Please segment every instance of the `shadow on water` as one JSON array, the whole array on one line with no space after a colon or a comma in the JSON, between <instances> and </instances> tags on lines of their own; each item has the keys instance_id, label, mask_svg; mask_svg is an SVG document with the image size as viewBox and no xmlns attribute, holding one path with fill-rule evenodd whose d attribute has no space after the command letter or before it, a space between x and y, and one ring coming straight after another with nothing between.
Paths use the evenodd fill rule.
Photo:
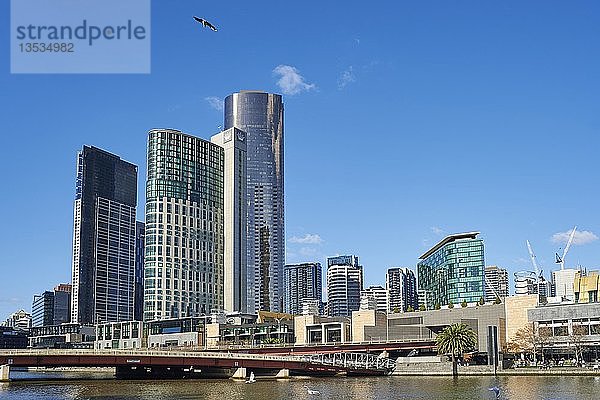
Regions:
<instances>
[{"instance_id":1,"label":"shadow on water","mask_svg":"<svg viewBox=\"0 0 600 400\"><path fill-rule=\"evenodd\" d=\"M599 398L600 388L600 379L592 377L561 377L510 376L504 377L407 377L349 378L324 378L259 381L251 386L243 382L228 380L126 381L106 380L71 381L25 381L0 384L0 398L4 400L45 399L118 399L135 400L158 399L170 400L181 399L235 400L257 399L261 400L282 399L302 400L307 399L343 399L379 400L404 399L411 400L454 399L458 400L479 399L495 399L495 394L487 389L493 386L500 388L500 399L528 400L550 399L557 400L592 399ZM319 395L309 395L308 389L320 391Z\"/></svg>"}]
</instances>

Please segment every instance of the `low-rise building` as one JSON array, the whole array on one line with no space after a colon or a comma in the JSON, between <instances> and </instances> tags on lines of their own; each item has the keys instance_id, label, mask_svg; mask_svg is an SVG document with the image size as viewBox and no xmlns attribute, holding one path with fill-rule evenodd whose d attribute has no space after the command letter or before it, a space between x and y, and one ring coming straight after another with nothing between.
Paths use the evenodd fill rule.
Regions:
<instances>
[{"instance_id":1,"label":"low-rise building","mask_svg":"<svg viewBox=\"0 0 600 400\"><path fill-rule=\"evenodd\" d=\"M123 322L115 322L96 325L96 339L94 345L94 349L136 349L144 347L143 344L143 322L139 321L125 321Z\"/></svg>"},{"instance_id":2,"label":"low-rise building","mask_svg":"<svg viewBox=\"0 0 600 400\"><path fill-rule=\"evenodd\" d=\"M16 328L0 326L0 349L20 349L27 348L28 342L28 336L26 331Z\"/></svg>"},{"instance_id":3,"label":"low-rise building","mask_svg":"<svg viewBox=\"0 0 600 400\"><path fill-rule=\"evenodd\" d=\"M211 349L232 346L252 346L282 344L294 344L294 325L292 320L282 319L277 322L244 323L244 325L211 323L206 325L206 348Z\"/></svg>"},{"instance_id":4,"label":"low-rise building","mask_svg":"<svg viewBox=\"0 0 600 400\"><path fill-rule=\"evenodd\" d=\"M206 317L185 317L183 318L178 318L152 321L148 322L146 326L148 330L147 339L147 348L153 348L178 347L195 347L204 346L205 340L205 335Z\"/></svg>"},{"instance_id":5,"label":"low-rise building","mask_svg":"<svg viewBox=\"0 0 600 400\"><path fill-rule=\"evenodd\" d=\"M95 327L83 325L76 323L68 323L66 324L54 325L35 327L30 328L29 347L38 348L93 348L95 337Z\"/></svg>"},{"instance_id":6,"label":"low-rise building","mask_svg":"<svg viewBox=\"0 0 600 400\"><path fill-rule=\"evenodd\" d=\"M544 305L528 310L528 321L534 324L534 329L540 341L543 341L547 352L558 357L576 357L576 351L580 351L586 360L597 360L600 347L600 303Z\"/></svg>"},{"instance_id":7,"label":"low-rise building","mask_svg":"<svg viewBox=\"0 0 600 400\"><path fill-rule=\"evenodd\" d=\"M350 319L346 317L326 317L311 315L303 315L294 317L294 330L296 337L295 345L322 344L333 344L346 343L351 341L351 326Z\"/></svg>"},{"instance_id":8,"label":"low-rise building","mask_svg":"<svg viewBox=\"0 0 600 400\"><path fill-rule=\"evenodd\" d=\"M487 304L482 306L448 308L435 310L388 314L378 313L372 309L353 313L352 330L352 342L370 341L425 340L434 340L437 335L447 327L456 323L463 323L468 325L476 332L478 339L477 351L487 353L487 326L497 326L499 333L499 344L502 349L506 341L506 320L504 304Z\"/></svg>"}]
</instances>

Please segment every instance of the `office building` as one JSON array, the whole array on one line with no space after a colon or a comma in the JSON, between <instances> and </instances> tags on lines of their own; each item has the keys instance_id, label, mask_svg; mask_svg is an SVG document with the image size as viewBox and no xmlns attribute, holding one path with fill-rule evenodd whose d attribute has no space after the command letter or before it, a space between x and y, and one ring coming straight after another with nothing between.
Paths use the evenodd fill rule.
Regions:
<instances>
[{"instance_id":1,"label":"office building","mask_svg":"<svg viewBox=\"0 0 600 400\"><path fill-rule=\"evenodd\" d=\"M224 305L223 271L224 267L224 200L224 152L221 146L173 129L152 129L148 136L148 149L146 199L144 307L144 321L201 316L208 314L214 309L222 309Z\"/></svg>"},{"instance_id":2,"label":"office building","mask_svg":"<svg viewBox=\"0 0 600 400\"><path fill-rule=\"evenodd\" d=\"M236 127L246 133L247 157L247 264L248 268L247 283L247 312L255 312L259 310L281 311L283 307L283 269L285 261L284 214L284 123L283 117L284 109L281 95L255 91L242 91L226 97L224 107L224 130Z\"/></svg>"},{"instance_id":3,"label":"office building","mask_svg":"<svg viewBox=\"0 0 600 400\"><path fill-rule=\"evenodd\" d=\"M31 326L34 327L52 325L54 320L54 292L50 291L46 291L41 294L33 296L32 311L32 317Z\"/></svg>"},{"instance_id":4,"label":"office building","mask_svg":"<svg viewBox=\"0 0 600 400\"><path fill-rule=\"evenodd\" d=\"M328 299L327 306L327 314L332 317L346 316L350 316L352 312L360 309L360 294L363 287L363 268L359 263L358 257L354 256L339 256L327 258L327 295Z\"/></svg>"},{"instance_id":5,"label":"office building","mask_svg":"<svg viewBox=\"0 0 600 400\"><path fill-rule=\"evenodd\" d=\"M313 300L317 302L317 315L318 313L318 303L322 301L322 271L320 263L303 263L299 264L293 264L285 265L284 270L284 312L293 315L297 315L302 313L303 302L306 300Z\"/></svg>"},{"instance_id":6,"label":"office building","mask_svg":"<svg viewBox=\"0 0 600 400\"><path fill-rule=\"evenodd\" d=\"M122 160L118 156L94 147L85 146L78 154L77 165L76 192L74 206L74 224L72 266L72 293L71 322L89 324L100 322L131 320L133 316L135 248L135 226L137 195L137 166Z\"/></svg>"},{"instance_id":7,"label":"office building","mask_svg":"<svg viewBox=\"0 0 600 400\"><path fill-rule=\"evenodd\" d=\"M245 311L247 303L247 249L246 234L247 230L246 151L246 133L236 128L230 128L212 137L210 141L224 148L224 252L224 309L230 312Z\"/></svg>"},{"instance_id":8,"label":"office building","mask_svg":"<svg viewBox=\"0 0 600 400\"><path fill-rule=\"evenodd\" d=\"M386 287L388 294L388 312L406 312L411 306L415 311L419 306L419 300L416 277L413 271L407 268L389 268L386 273Z\"/></svg>"},{"instance_id":9,"label":"office building","mask_svg":"<svg viewBox=\"0 0 600 400\"><path fill-rule=\"evenodd\" d=\"M383 312L387 312L388 302L388 292L384 287L375 285L371 285L361 291L360 296L360 304L359 309L364 310L374 310Z\"/></svg>"},{"instance_id":10,"label":"office building","mask_svg":"<svg viewBox=\"0 0 600 400\"><path fill-rule=\"evenodd\" d=\"M144 297L144 268L145 246L145 226L144 222L136 221L135 244L135 262L134 285L134 321L140 321L143 319Z\"/></svg>"},{"instance_id":11,"label":"office building","mask_svg":"<svg viewBox=\"0 0 600 400\"><path fill-rule=\"evenodd\" d=\"M490 302L495 301L497 297L501 299L508 297L509 293L509 279L508 272L506 269L495 266L485 266L485 301Z\"/></svg>"},{"instance_id":12,"label":"office building","mask_svg":"<svg viewBox=\"0 0 600 400\"><path fill-rule=\"evenodd\" d=\"M417 266L419 288L427 292L428 310L438 305L443 306L451 303L458 304L464 301L469 302L476 302L485 296L484 285L484 241L478 238L479 232L470 232L450 235L443 239L420 257L420 261Z\"/></svg>"}]
</instances>

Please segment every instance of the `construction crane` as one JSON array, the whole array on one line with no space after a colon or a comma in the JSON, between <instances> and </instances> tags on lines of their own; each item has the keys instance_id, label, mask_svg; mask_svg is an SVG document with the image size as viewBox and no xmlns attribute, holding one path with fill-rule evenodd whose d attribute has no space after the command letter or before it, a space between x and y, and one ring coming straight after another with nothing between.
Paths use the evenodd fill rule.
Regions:
<instances>
[{"instance_id":1,"label":"construction crane","mask_svg":"<svg viewBox=\"0 0 600 400\"><path fill-rule=\"evenodd\" d=\"M560 256L557 252L556 255L556 263L561 265L561 270L564 270L564 266L565 258L572 244L576 230L576 226L575 226L572 231L570 235L567 243L564 249L562 256Z\"/></svg>"},{"instance_id":2,"label":"construction crane","mask_svg":"<svg viewBox=\"0 0 600 400\"><path fill-rule=\"evenodd\" d=\"M536 260L536 258L533 251L530 243L529 240L526 240L526 245L527 243L528 250L534 269L537 278L538 276L539 278L539 269Z\"/></svg>"}]
</instances>

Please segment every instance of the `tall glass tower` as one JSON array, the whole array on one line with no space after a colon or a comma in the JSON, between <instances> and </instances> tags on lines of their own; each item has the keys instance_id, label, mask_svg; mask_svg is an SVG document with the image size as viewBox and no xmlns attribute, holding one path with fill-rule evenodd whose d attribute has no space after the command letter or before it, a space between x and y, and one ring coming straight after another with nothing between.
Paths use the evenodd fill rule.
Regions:
<instances>
[{"instance_id":1,"label":"tall glass tower","mask_svg":"<svg viewBox=\"0 0 600 400\"><path fill-rule=\"evenodd\" d=\"M247 228L247 280L247 313L262 310L282 312L283 294L283 268L285 263L284 218L284 125L283 117L284 106L280 95L256 91L242 91L229 96L225 99L224 118L224 129L235 127L245 131L247 135L247 213L248 217Z\"/></svg>"},{"instance_id":2,"label":"tall glass tower","mask_svg":"<svg viewBox=\"0 0 600 400\"><path fill-rule=\"evenodd\" d=\"M137 166L122 160L118 156L94 147L84 146L77 156L77 168L76 193L74 207L74 219L71 312L71 322L88 324L131 320L133 316L134 304L135 226L137 194Z\"/></svg>"},{"instance_id":3,"label":"tall glass tower","mask_svg":"<svg viewBox=\"0 0 600 400\"><path fill-rule=\"evenodd\" d=\"M451 302L456 305L463 301L470 302L476 302L485 296L485 274L484 245L483 240L478 238L479 231L450 235L442 240L420 257L421 261L417 264L418 280L418 285L423 294L428 310L438 305L443 306Z\"/></svg>"},{"instance_id":4,"label":"tall glass tower","mask_svg":"<svg viewBox=\"0 0 600 400\"><path fill-rule=\"evenodd\" d=\"M149 132L146 193L144 310L144 321L197 316L210 313L214 309L222 309L224 305L224 288L223 284L224 260L224 149L218 145L173 129L154 129Z\"/></svg>"}]
</instances>

